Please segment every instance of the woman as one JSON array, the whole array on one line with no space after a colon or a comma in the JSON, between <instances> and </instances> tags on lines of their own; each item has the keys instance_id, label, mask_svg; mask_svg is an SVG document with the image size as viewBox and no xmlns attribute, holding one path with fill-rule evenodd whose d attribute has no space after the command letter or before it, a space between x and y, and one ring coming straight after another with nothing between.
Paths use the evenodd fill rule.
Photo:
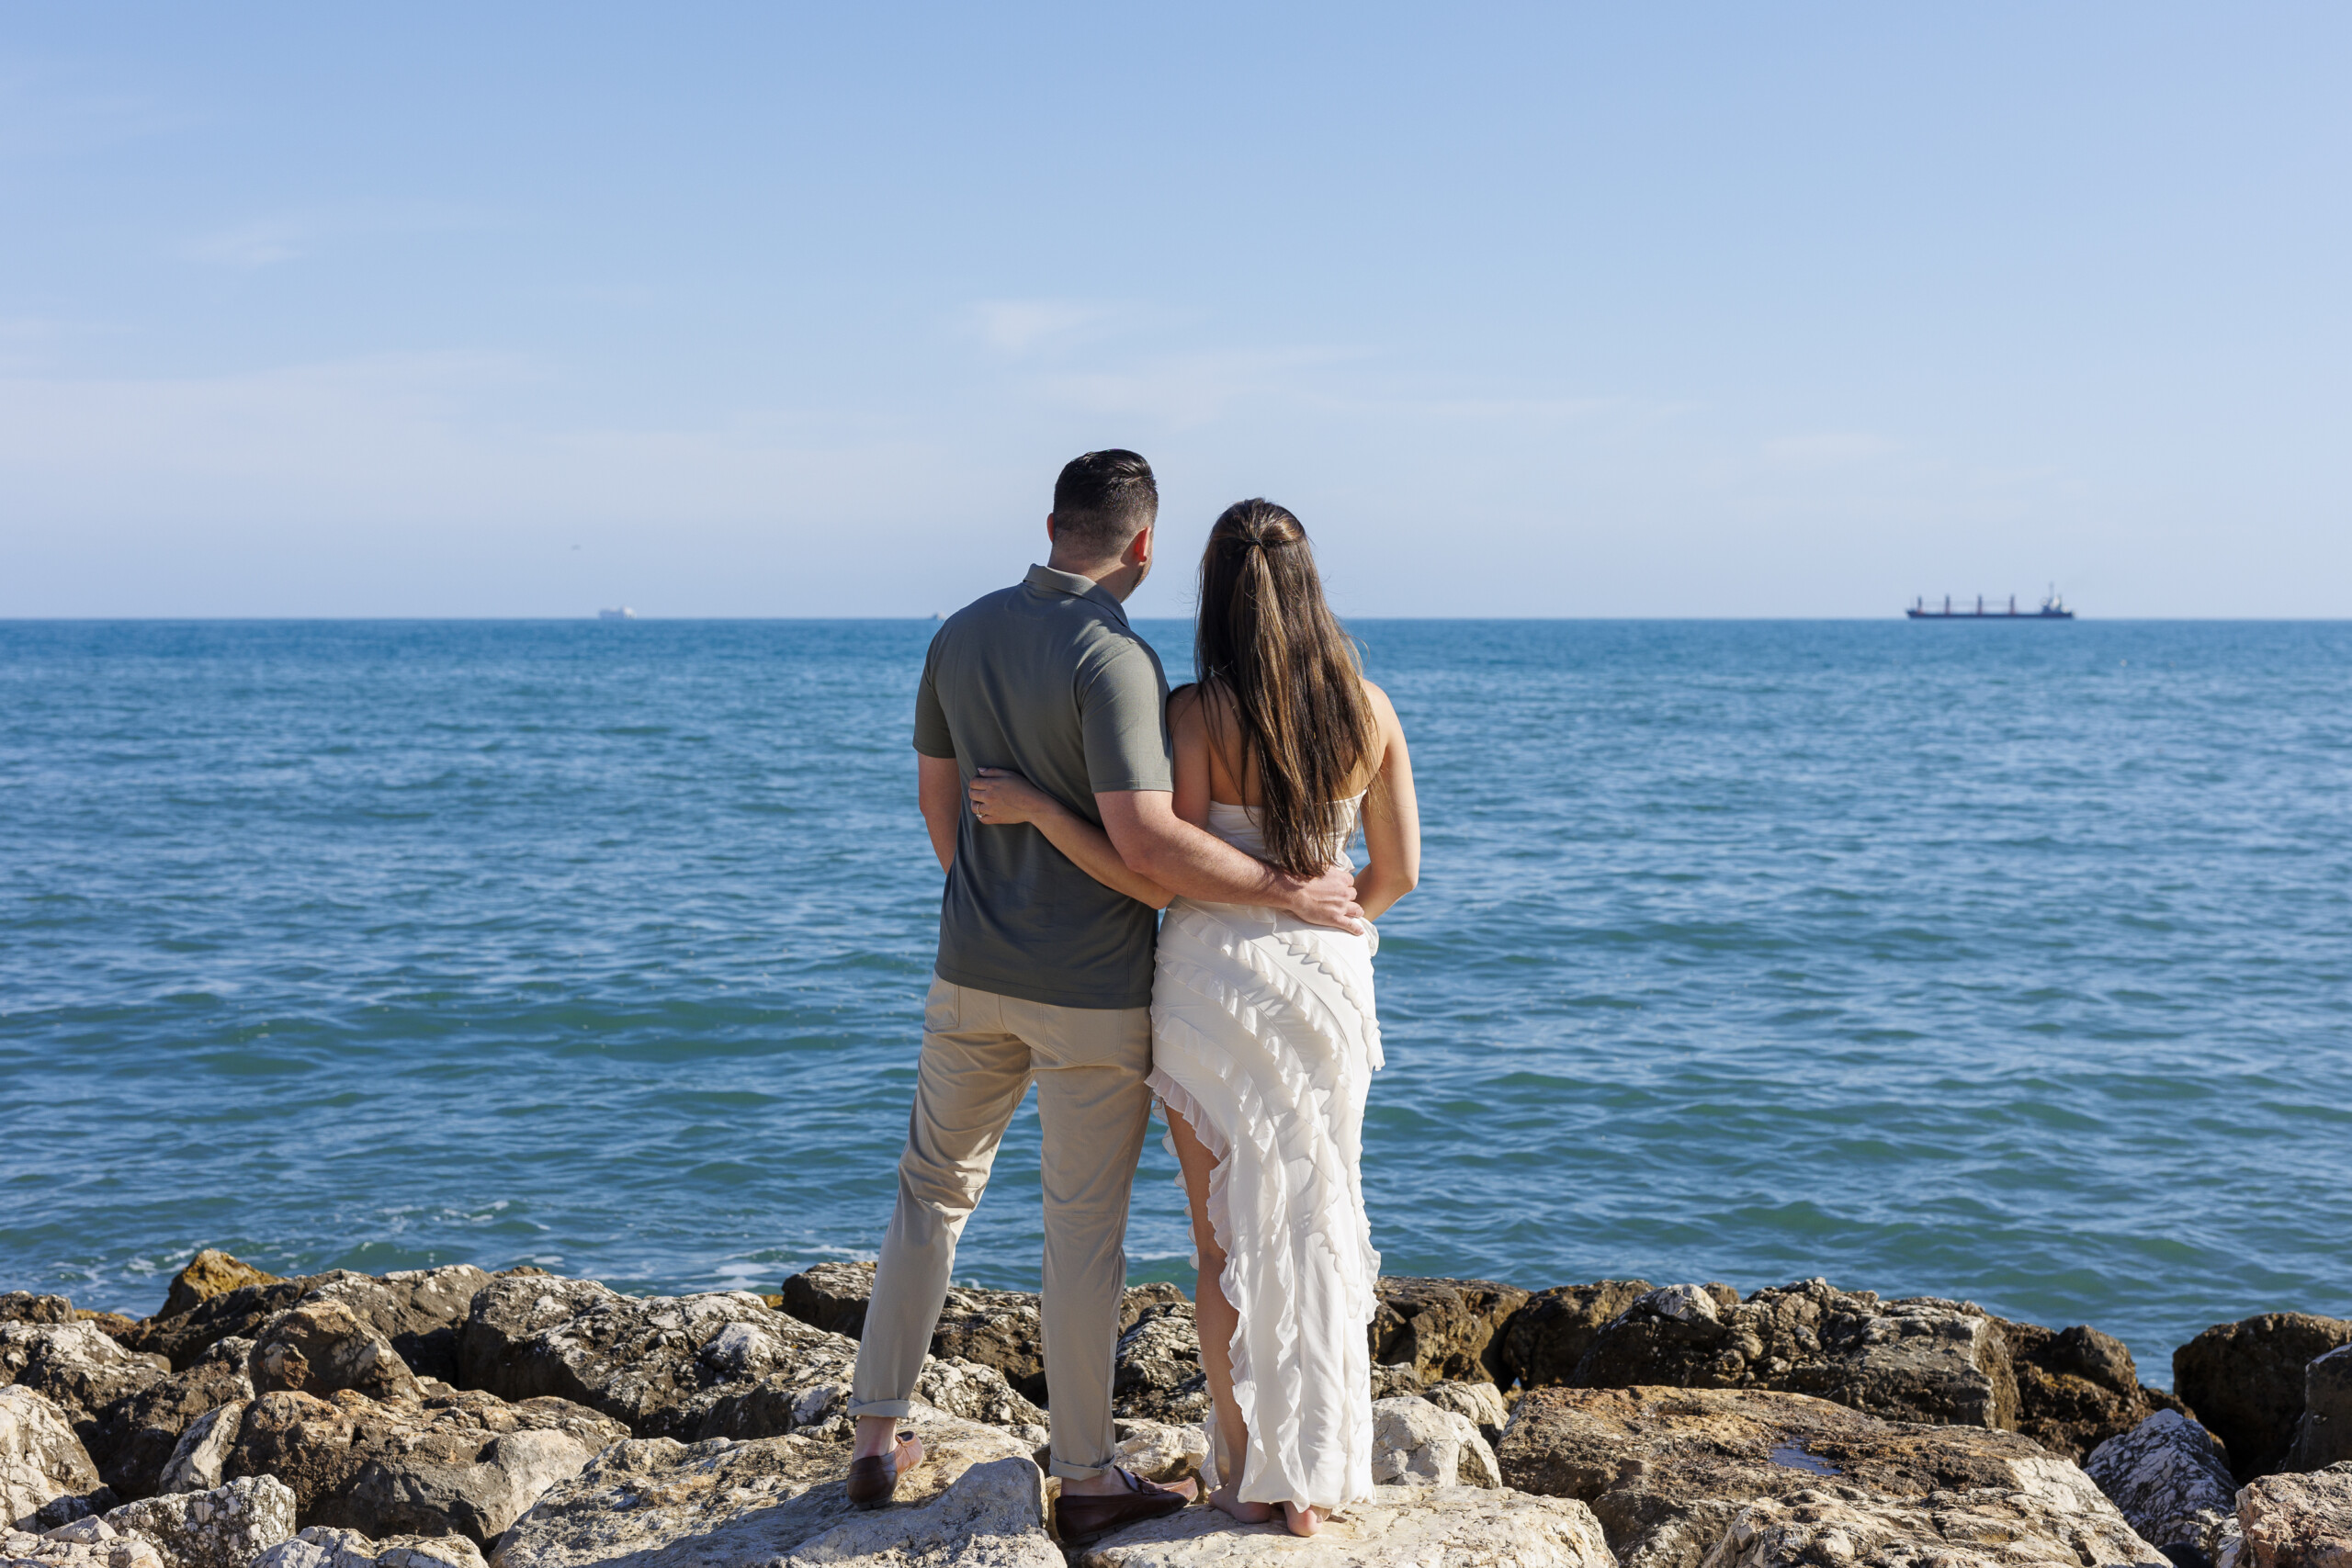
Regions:
<instances>
[{"instance_id":1,"label":"woman","mask_svg":"<svg viewBox=\"0 0 2352 1568\"><path fill-rule=\"evenodd\" d=\"M1270 908L1143 897L1168 908L1156 954L1153 1088L1163 1104L1191 1208L1199 1271L1195 1301L1220 1481L1209 1501L1241 1520L1257 1523L1281 1506L1293 1532L1311 1536L1334 1508L1371 1495L1368 1334L1379 1260L1371 1246L1358 1168L1368 1076L1382 1065L1371 964L1377 936L1310 926ZM1287 510L1259 499L1231 506L1214 525L1201 566L1195 683L1170 698L1177 815L1285 871L1310 876L1341 861L1360 827L1370 862L1357 875L1357 900L1371 919L1415 886L1419 832L1406 739L1388 697L1361 675L1351 644L1327 605L1304 528ZM1032 822L1064 853L1106 883L1137 891L1102 830L1012 775L984 769L970 792L982 822Z\"/></svg>"}]
</instances>

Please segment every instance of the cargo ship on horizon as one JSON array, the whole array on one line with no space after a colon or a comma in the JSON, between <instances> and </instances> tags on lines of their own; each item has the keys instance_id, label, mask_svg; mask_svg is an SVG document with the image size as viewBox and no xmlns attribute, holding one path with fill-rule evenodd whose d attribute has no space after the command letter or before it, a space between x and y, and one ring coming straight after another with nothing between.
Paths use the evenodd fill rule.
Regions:
<instances>
[{"instance_id":1,"label":"cargo ship on horizon","mask_svg":"<svg viewBox=\"0 0 2352 1568\"><path fill-rule=\"evenodd\" d=\"M1946 596L1940 608L1928 606L1923 596L1905 611L1906 617L1915 620L1961 620L1998 619L2073 620L2075 613L2065 605L2053 588L2037 610L2019 611L2015 595L2008 596L2006 609L1998 606L1988 608L1983 595L1976 598L1973 608L1956 607L1951 596Z\"/></svg>"}]
</instances>

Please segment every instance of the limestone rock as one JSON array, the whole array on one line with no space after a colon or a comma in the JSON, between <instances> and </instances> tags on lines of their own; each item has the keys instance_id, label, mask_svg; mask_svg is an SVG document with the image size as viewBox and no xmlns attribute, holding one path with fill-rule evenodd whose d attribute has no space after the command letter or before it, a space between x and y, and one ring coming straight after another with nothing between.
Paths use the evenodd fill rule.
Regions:
<instances>
[{"instance_id":1,"label":"limestone rock","mask_svg":"<svg viewBox=\"0 0 2352 1568\"><path fill-rule=\"evenodd\" d=\"M397 1271L379 1277L342 1270L312 1278L306 1299L339 1301L389 1341L402 1361L416 1374L455 1383L460 1380L457 1340L468 1318L472 1296L492 1281L492 1275L474 1266L454 1265L424 1269Z\"/></svg>"},{"instance_id":2,"label":"limestone rock","mask_svg":"<svg viewBox=\"0 0 2352 1568\"><path fill-rule=\"evenodd\" d=\"M848 1414L856 1346L835 1336L825 1336L815 1343L798 1343L789 1356L752 1358L748 1364L768 1369L755 1382L721 1383L706 1393L695 1406L703 1412L686 1434L697 1441L721 1437L740 1440L796 1434L848 1440L854 1426ZM1047 1436L1046 1415L1013 1391L995 1368L928 1357L916 1380L912 1397L947 1415L995 1427L1042 1444ZM721 1334L747 1344L758 1331L736 1325Z\"/></svg>"},{"instance_id":3,"label":"limestone rock","mask_svg":"<svg viewBox=\"0 0 2352 1568\"><path fill-rule=\"evenodd\" d=\"M144 1537L117 1533L94 1516L43 1534L0 1529L0 1568L164 1568L162 1557Z\"/></svg>"},{"instance_id":4,"label":"limestone rock","mask_svg":"<svg viewBox=\"0 0 2352 1568\"><path fill-rule=\"evenodd\" d=\"M410 1535L374 1540L355 1531L313 1526L254 1560L249 1568L487 1568L481 1551L472 1541L461 1536L427 1537Z\"/></svg>"},{"instance_id":5,"label":"limestone rock","mask_svg":"<svg viewBox=\"0 0 2352 1568\"><path fill-rule=\"evenodd\" d=\"M1445 1380L1506 1381L1498 1334L1511 1315L1529 1300L1529 1292L1492 1281L1382 1276L1375 1283L1378 1305L1369 1330L1372 1360L1377 1364L1409 1361L1425 1382Z\"/></svg>"},{"instance_id":6,"label":"limestone rock","mask_svg":"<svg viewBox=\"0 0 2352 1568\"><path fill-rule=\"evenodd\" d=\"M2008 1351L2018 1388L2016 1429L2079 1463L2102 1442L2135 1428L2159 1408L2186 1409L2180 1401L2142 1383L2127 1347L2087 1324L2057 1330L2035 1325L1996 1319Z\"/></svg>"},{"instance_id":7,"label":"limestone rock","mask_svg":"<svg viewBox=\"0 0 2352 1568\"><path fill-rule=\"evenodd\" d=\"M297 1524L347 1528L369 1536L462 1534L481 1543L492 1540L551 1485L576 1473L598 1450L628 1435L621 1424L580 1405L550 1397L509 1404L477 1390L416 1404L375 1403L348 1389L326 1400L297 1392L265 1393L247 1408L223 1469L231 1476L273 1474L284 1479L297 1494Z\"/></svg>"},{"instance_id":8,"label":"limestone rock","mask_svg":"<svg viewBox=\"0 0 2352 1568\"><path fill-rule=\"evenodd\" d=\"M1419 1397L1383 1399L1373 1404L1374 1429L1371 1465L1374 1483L1388 1485L1499 1487L1503 1483L1493 1450L1467 1417Z\"/></svg>"},{"instance_id":9,"label":"limestone rock","mask_svg":"<svg viewBox=\"0 0 2352 1568\"><path fill-rule=\"evenodd\" d=\"M158 1474L153 1490L162 1494L209 1490L223 1483L225 1464L236 1440L249 1400L239 1400L206 1413L190 1423Z\"/></svg>"},{"instance_id":10,"label":"limestone rock","mask_svg":"<svg viewBox=\"0 0 2352 1568\"><path fill-rule=\"evenodd\" d=\"M126 1343L128 1348L165 1357L173 1370L186 1370L215 1345L227 1338L253 1339L267 1318L293 1305L308 1290L307 1280L297 1279L246 1284L204 1299L184 1313L144 1320Z\"/></svg>"},{"instance_id":11,"label":"limestone rock","mask_svg":"<svg viewBox=\"0 0 2352 1568\"><path fill-rule=\"evenodd\" d=\"M1591 1284L1556 1287L1534 1293L1506 1320L1499 1337L1499 1370L1495 1381L1506 1386L1515 1381L1526 1387L1572 1383L1577 1366L1598 1331L1654 1288L1642 1280L1605 1280Z\"/></svg>"},{"instance_id":12,"label":"limestone rock","mask_svg":"<svg viewBox=\"0 0 2352 1568\"><path fill-rule=\"evenodd\" d=\"M1116 1352L1113 1393L1114 1416L1128 1419L1146 1419L1170 1425L1197 1424L1207 1416L1211 1405L1193 1310L1189 1304L1179 1303L1153 1307L1119 1337Z\"/></svg>"},{"instance_id":13,"label":"limestone rock","mask_svg":"<svg viewBox=\"0 0 2352 1568\"><path fill-rule=\"evenodd\" d=\"M1452 1411L1467 1418L1489 1444L1498 1441L1510 1418L1510 1407L1494 1383L1445 1381L1420 1388L1419 1396L1444 1410Z\"/></svg>"},{"instance_id":14,"label":"limestone rock","mask_svg":"<svg viewBox=\"0 0 2352 1568\"><path fill-rule=\"evenodd\" d=\"M1425 1386L1417 1371L1410 1363L1382 1364L1374 1362L1369 1370L1373 1399L1404 1396L1418 1396L1424 1392Z\"/></svg>"},{"instance_id":15,"label":"limestone rock","mask_svg":"<svg viewBox=\"0 0 2352 1568\"><path fill-rule=\"evenodd\" d=\"M104 1516L104 1522L117 1531L140 1535L155 1544L166 1568L243 1568L254 1556L294 1536L296 1502L292 1491L277 1478L266 1475L238 1480L205 1492L151 1497L113 1509Z\"/></svg>"},{"instance_id":16,"label":"limestone rock","mask_svg":"<svg viewBox=\"0 0 2352 1568\"><path fill-rule=\"evenodd\" d=\"M843 1491L850 1450L841 1443L797 1437L684 1444L662 1438L631 1440L606 1450L578 1477L553 1489L498 1545L495 1568L585 1568L626 1559L637 1568L751 1568L756 1564L857 1563L884 1568L1064 1568L1063 1557L1045 1532L1045 1479L1016 1438L992 1428L922 1412L909 1423L926 1443L926 1463L902 1479L893 1506L869 1513L854 1510Z\"/></svg>"},{"instance_id":17,"label":"limestone rock","mask_svg":"<svg viewBox=\"0 0 2352 1568\"><path fill-rule=\"evenodd\" d=\"M461 1382L513 1400L549 1395L575 1401L624 1421L637 1435L695 1438L720 1399L745 1396L769 1375L781 1372L795 1388L823 1382L854 1355L854 1344L775 1312L747 1292L642 1298L622 1296L594 1281L520 1277L496 1280L474 1296L460 1344Z\"/></svg>"},{"instance_id":18,"label":"limestone rock","mask_svg":"<svg viewBox=\"0 0 2352 1568\"><path fill-rule=\"evenodd\" d=\"M2143 1538L2160 1548L2183 1545L2216 1562L2237 1532L2234 1512L2236 1489L2221 1446L2194 1420L2166 1409L2153 1415L2132 1431L2101 1443L2089 1457L2086 1472Z\"/></svg>"},{"instance_id":19,"label":"limestone rock","mask_svg":"<svg viewBox=\"0 0 2352 1568\"><path fill-rule=\"evenodd\" d=\"M419 1399L423 1393L416 1378L386 1337L340 1299L310 1297L268 1319L258 1330L249 1361L250 1376L255 1393L306 1392L322 1397L338 1390L350 1389L375 1399Z\"/></svg>"},{"instance_id":20,"label":"limestone rock","mask_svg":"<svg viewBox=\"0 0 2352 1568\"><path fill-rule=\"evenodd\" d=\"M948 1291L930 1348L932 1356L997 1368L1018 1393L1037 1405L1046 1404L1040 1297L1031 1293L956 1286ZM853 1339L861 1336L876 1272L873 1263L829 1262L786 1279L781 1294L782 1310L801 1322ZM1122 1334L1156 1308L1189 1304L1183 1292L1173 1284L1158 1283L1130 1288L1122 1296L1120 1327Z\"/></svg>"},{"instance_id":21,"label":"limestone rock","mask_svg":"<svg viewBox=\"0 0 2352 1568\"><path fill-rule=\"evenodd\" d=\"M873 1262L829 1261L786 1278L781 1288L783 1312L819 1329L854 1338L860 1338L876 1270Z\"/></svg>"},{"instance_id":22,"label":"limestone rock","mask_svg":"<svg viewBox=\"0 0 2352 1568\"><path fill-rule=\"evenodd\" d=\"M1198 1425L1171 1426L1147 1420L1128 1420L1114 1423L1117 1463L1140 1478L1164 1485L1201 1476L1206 1468L1210 1444L1204 1428Z\"/></svg>"},{"instance_id":23,"label":"limestone rock","mask_svg":"<svg viewBox=\"0 0 2352 1568\"><path fill-rule=\"evenodd\" d=\"M127 1348L137 1348L130 1343L139 1327L138 1322L119 1313L76 1308L73 1314L76 1320L89 1323Z\"/></svg>"},{"instance_id":24,"label":"limestone rock","mask_svg":"<svg viewBox=\"0 0 2352 1568\"><path fill-rule=\"evenodd\" d=\"M1578 1504L1498 1489L1383 1485L1371 1501L1346 1506L1313 1538L1292 1537L1279 1522L1242 1527L1215 1509L1198 1506L1114 1534L1073 1558L1075 1568L1247 1568L1272 1562L1290 1568L1617 1568L1591 1513Z\"/></svg>"},{"instance_id":25,"label":"limestone rock","mask_svg":"<svg viewBox=\"0 0 2352 1568\"><path fill-rule=\"evenodd\" d=\"M928 1358L916 1381L915 1397L949 1416L1008 1430L1043 1442L1048 1421L1046 1413L1017 1394L998 1369L966 1361Z\"/></svg>"},{"instance_id":26,"label":"limestone rock","mask_svg":"<svg viewBox=\"0 0 2352 1568\"><path fill-rule=\"evenodd\" d=\"M1649 1292L1597 1333L1575 1375L1577 1385L1599 1388L1673 1387L1768 1390L1814 1395L1891 1419L2009 1428L2016 1420L2018 1393L2005 1338L1996 1322L1973 1305L1934 1298L1881 1301L1874 1292L1844 1292L1818 1279L1755 1292L1745 1302L1724 1303L1708 1287L1680 1286Z\"/></svg>"},{"instance_id":27,"label":"limestone rock","mask_svg":"<svg viewBox=\"0 0 2352 1568\"><path fill-rule=\"evenodd\" d=\"M2174 1352L2175 1390L2198 1417L2227 1447L2233 1474L2242 1484L2278 1469L2294 1441L2303 1405L2308 1362L2352 1341L2352 1322L2304 1314L2270 1314L2210 1327Z\"/></svg>"},{"instance_id":28,"label":"limestone rock","mask_svg":"<svg viewBox=\"0 0 2352 1568\"><path fill-rule=\"evenodd\" d=\"M2275 1475L2256 1480L2240 1491L2236 1513L2245 1536L2238 1568L2352 1568L2352 1462L2342 1462L2315 1472Z\"/></svg>"},{"instance_id":29,"label":"limestone rock","mask_svg":"<svg viewBox=\"0 0 2352 1568\"><path fill-rule=\"evenodd\" d=\"M1025 1293L969 1288L950 1289L931 1347L931 1354L998 1368L1013 1388L1033 1403L1043 1404L1046 1398L1039 1298Z\"/></svg>"},{"instance_id":30,"label":"limestone rock","mask_svg":"<svg viewBox=\"0 0 2352 1568\"><path fill-rule=\"evenodd\" d=\"M86 1445L105 1481L121 1499L138 1499L166 1490L201 1490L218 1484L218 1474L201 1486L164 1487L162 1477L189 1426L221 1406L252 1398L254 1391L244 1371L248 1343L232 1339L220 1342L186 1371L170 1373L107 1404L97 1414Z\"/></svg>"},{"instance_id":31,"label":"limestone rock","mask_svg":"<svg viewBox=\"0 0 2352 1568\"><path fill-rule=\"evenodd\" d=\"M69 1298L18 1291L0 1293L0 1322L63 1324L74 1321L76 1314Z\"/></svg>"},{"instance_id":32,"label":"limestone rock","mask_svg":"<svg viewBox=\"0 0 2352 1568\"><path fill-rule=\"evenodd\" d=\"M2286 1466L2290 1471L2312 1472L2352 1459L2352 1344L2314 1359L2307 1364L2304 1405Z\"/></svg>"},{"instance_id":33,"label":"limestone rock","mask_svg":"<svg viewBox=\"0 0 2352 1568\"><path fill-rule=\"evenodd\" d=\"M64 1520L42 1516L64 1500L86 1498L102 1485L96 1467L62 1410L29 1388L0 1386L0 1527L13 1529L47 1529Z\"/></svg>"},{"instance_id":34,"label":"limestone rock","mask_svg":"<svg viewBox=\"0 0 2352 1568\"><path fill-rule=\"evenodd\" d=\"M156 1316L165 1318L185 1315L205 1302L243 1287L278 1283L281 1278L238 1259L220 1249L201 1249L171 1281L165 1303Z\"/></svg>"},{"instance_id":35,"label":"limestone rock","mask_svg":"<svg viewBox=\"0 0 2352 1568\"><path fill-rule=\"evenodd\" d=\"M1122 1333L1159 1309L1172 1307L1191 1308L1193 1303L1191 1294L1172 1282L1160 1281L1128 1287L1122 1293L1120 1307L1120 1329Z\"/></svg>"},{"instance_id":36,"label":"limestone rock","mask_svg":"<svg viewBox=\"0 0 2352 1568\"><path fill-rule=\"evenodd\" d=\"M96 1416L104 1407L154 1382L166 1374L169 1366L159 1357L128 1350L90 1323L76 1321L65 1323L0 1323L0 1380L41 1394L67 1414L87 1443L96 1434Z\"/></svg>"},{"instance_id":37,"label":"limestone rock","mask_svg":"<svg viewBox=\"0 0 2352 1568\"><path fill-rule=\"evenodd\" d=\"M2170 1568L2169 1562L2112 1515L2080 1517L2052 1506L2045 1495L1993 1489L1939 1493L1919 1499L1893 1500L1847 1486L1802 1490L1785 1498L1760 1500L1739 1512L1723 1540L1703 1558L1703 1568L1781 1568L1793 1563L1885 1564L1890 1568L2098 1568L2101 1565Z\"/></svg>"},{"instance_id":38,"label":"limestone rock","mask_svg":"<svg viewBox=\"0 0 2352 1568\"><path fill-rule=\"evenodd\" d=\"M1942 1492L2038 1495L2053 1512L2100 1517L2128 1534L2128 1527L2079 1469L2017 1434L1970 1427L1895 1423L1813 1397L1760 1391L1644 1388L1625 1390L1538 1389L1521 1395L1497 1452L1506 1485L1542 1495L1574 1497L1592 1506L1623 1568L1692 1568L1724 1536L1736 1514L1752 1503L1836 1484L1893 1501L1914 1501Z\"/></svg>"}]
</instances>

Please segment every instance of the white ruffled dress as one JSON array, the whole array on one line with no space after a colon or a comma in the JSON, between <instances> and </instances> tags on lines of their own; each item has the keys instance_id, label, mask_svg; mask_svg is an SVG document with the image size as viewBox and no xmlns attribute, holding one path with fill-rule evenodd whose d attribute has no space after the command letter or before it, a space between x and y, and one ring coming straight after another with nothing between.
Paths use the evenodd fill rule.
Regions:
<instances>
[{"instance_id":1,"label":"white ruffled dress","mask_svg":"<svg viewBox=\"0 0 2352 1568\"><path fill-rule=\"evenodd\" d=\"M1361 1134L1370 1077L1383 1063L1371 964L1378 938L1313 926L1268 908L1178 899L1170 906L1159 937L1153 1004L1155 1093L1189 1122L1216 1160L1207 1207L1213 1231L1227 1258L1222 1287L1239 1316L1232 1345L1234 1396L1249 1430L1238 1495L1248 1501L1334 1508L1372 1495L1368 1325L1374 1313L1379 1258L1371 1243L1360 1178ZM1247 807L1212 803L1209 829L1252 854L1263 850L1258 824ZM1332 847L1335 864L1352 833L1362 795L1347 803L1345 830ZM1234 1478L1233 1456L1216 1453L1219 1475Z\"/></svg>"}]
</instances>

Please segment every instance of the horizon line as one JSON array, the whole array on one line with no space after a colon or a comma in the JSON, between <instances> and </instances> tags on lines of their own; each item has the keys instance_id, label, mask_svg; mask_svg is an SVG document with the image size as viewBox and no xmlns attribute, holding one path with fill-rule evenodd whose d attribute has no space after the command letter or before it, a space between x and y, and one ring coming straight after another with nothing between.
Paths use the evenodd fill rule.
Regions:
<instances>
[{"instance_id":1,"label":"horizon line","mask_svg":"<svg viewBox=\"0 0 2352 1568\"><path fill-rule=\"evenodd\" d=\"M626 619L606 619L594 614L558 615L0 615L0 626L124 625L505 625L621 626L634 625L940 623L945 615L673 615L633 614ZM1342 622L1425 622L1432 624L1835 624L1839 625L1914 624L1914 619L1900 612L1875 615L1372 615L1339 616ZM2352 615L2086 615L2078 611L2069 621L2030 614L1937 616L1928 619L1962 623L2238 625L2352 625ZM1194 618L1186 615L1136 615L1132 620L1160 623Z\"/></svg>"}]
</instances>

